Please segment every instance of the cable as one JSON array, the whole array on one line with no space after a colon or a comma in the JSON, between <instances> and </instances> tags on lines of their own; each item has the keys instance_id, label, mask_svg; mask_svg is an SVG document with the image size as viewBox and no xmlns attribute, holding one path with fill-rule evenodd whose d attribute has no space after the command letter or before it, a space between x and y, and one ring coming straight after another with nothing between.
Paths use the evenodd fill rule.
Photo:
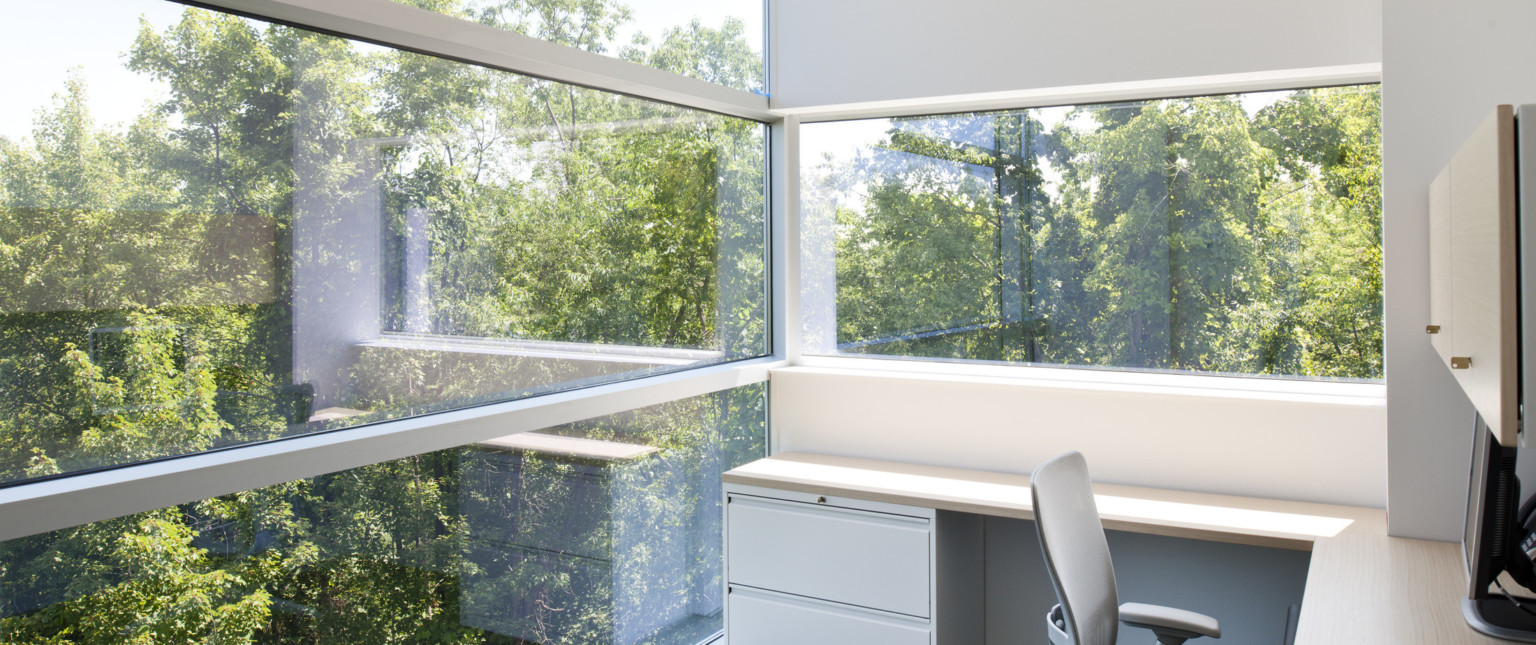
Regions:
<instances>
[{"instance_id":1,"label":"cable","mask_svg":"<svg viewBox=\"0 0 1536 645\"><path fill-rule=\"evenodd\" d=\"M1523 612L1532 616L1536 616L1536 612L1522 604L1511 594L1503 587L1496 575L1493 580L1494 584L1498 587L1505 597L1517 608Z\"/></svg>"}]
</instances>

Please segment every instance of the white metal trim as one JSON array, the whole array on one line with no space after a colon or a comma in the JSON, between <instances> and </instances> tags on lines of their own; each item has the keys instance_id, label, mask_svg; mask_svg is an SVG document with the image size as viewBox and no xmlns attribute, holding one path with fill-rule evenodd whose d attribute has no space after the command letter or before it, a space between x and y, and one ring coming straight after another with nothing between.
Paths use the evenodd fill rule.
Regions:
<instances>
[{"instance_id":1,"label":"white metal trim","mask_svg":"<svg viewBox=\"0 0 1536 645\"><path fill-rule=\"evenodd\" d=\"M803 329L801 306L801 252L799 156L799 120L790 116L770 125L770 219L771 325L774 356L788 364L794 364L800 360ZM777 451L779 431L770 412L768 427L768 451L770 455Z\"/></svg>"},{"instance_id":2,"label":"white metal trim","mask_svg":"<svg viewBox=\"0 0 1536 645\"><path fill-rule=\"evenodd\" d=\"M774 114L798 116L803 123L1012 109L1219 94L1290 89L1305 87L1378 83L1383 79L1381 63L1361 64L1219 75L1044 88L950 96L773 109Z\"/></svg>"},{"instance_id":3,"label":"white metal trim","mask_svg":"<svg viewBox=\"0 0 1536 645\"><path fill-rule=\"evenodd\" d=\"M764 19L763 24L764 86L768 101L767 105L771 108L774 102L773 98L779 86L778 71L780 67L778 60L779 47L776 38L778 31L778 0L763 0L763 9Z\"/></svg>"},{"instance_id":4,"label":"white metal trim","mask_svg":"<svg viewBox=\"0 0 1536 645\"><path fill-rule=\"evenodd\" d=\"M769 370L786 364L770 357L726 364L472 408L159 461L0 489L0 541L31 535L391 460L748 385L767 381Z\"/></svg>"},{"instance_id":5,"label":"white metal trim","mask_svg":"<svg viewBox=\"0 0 1536 645\"><path fill-rule=\"evenodd\" d=\"M771 237L773 345L775 356L793 363L800 358L802 329L800 300L801 254L799 156L799 120L791 115L770 126L770 159Z\"/></svg>"},{"instance_id":6,"label":"white metal trim","mask_svg":"<svg viewBox=\"0 0 1536 645\"><path fill-rule=\"evenodd\" d=\"M552 358L598 362L626 363L653 366L665 365L686 366L705 361L717 361L725 357L722 351L711 350L560 341L488 338L396 332L382 332L378 338L360 343L357 346L426 350L435 352Z\"/></svg>"},{"instance_id":7,"label":"white metal trim","mask_svg":"<svg viewBox=\"0 0 1536 645\"><path fill-rule=\"evenodd\" d=\"M778 117L767 110L767 98L753 93L542 40L387 0L176 0L183 2L222 9L502 70L764 122L775 121Z\"/></svg>"}]
</instances>

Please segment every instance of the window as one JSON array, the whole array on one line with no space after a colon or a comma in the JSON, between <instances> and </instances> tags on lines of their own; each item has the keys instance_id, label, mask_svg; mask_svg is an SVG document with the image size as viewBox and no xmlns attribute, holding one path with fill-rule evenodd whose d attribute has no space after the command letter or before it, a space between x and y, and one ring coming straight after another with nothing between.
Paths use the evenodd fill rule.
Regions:
<instances>
[{"instance_id":1,"label":"window","mask_svg":"<svg viewBox=\"0 0 1536 645\"><path fill-rule=\"evenodd\" d=\"M0 483L11 483L498 402L767 354L763 124L164 2L69 2L7 8L28 28L0 45L8 62L48 54L60 75L19 76L7 103L35 102L3 113L0 138Z\"/></svg>"},{"instance_id":2,"label":"window","mask_svg":"<svg viewBox=\"0 0 1536 645\"><path fill-rule=\"evenodd\" d=\"M746 0L642 0L627 3L603 2L570 3L557 0L465 0L461 2L434 0L394 0L399 2L587 51L613 57L740 90L764 92L763 2Z\"/></svg>"},{"instance_id":3,"label":"window","mask_svg":"<svg viewBox=\"0 0 1536 645\"><path fill-rule=\"evenodd\" d=\"M720 472L765 455L766 384L757 384L532 433L528 433L0 543L0 641L39 642L62 636L73 642L282 643L639 643L694 645L721 631L722 591Z\"/></svg>"},{"instance_id":4,"label":"window","mask_svg":"<svg viewBox=\"0 0 1536 645\"><path fill-rule=\"evenodd\" d=\"M805 353L996 361L1030 364L1379 380L1382 369L1379 89L1374 85L975 113L806 124L802 131Z\"/></svg>"}]
</instances>

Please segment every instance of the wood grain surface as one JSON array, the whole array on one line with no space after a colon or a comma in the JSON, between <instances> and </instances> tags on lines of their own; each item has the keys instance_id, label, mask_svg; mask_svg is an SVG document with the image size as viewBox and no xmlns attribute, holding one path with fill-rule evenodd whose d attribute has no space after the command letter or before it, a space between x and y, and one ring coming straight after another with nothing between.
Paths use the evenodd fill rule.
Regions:
<instances>
[{"instance_id":1,"label":"wood grain surface","mask_svg":"<svg viewBox=\"0 0 1536 645\"><path fill-rule=\"evenodd\" d=\"M1307 551L1316 539L1351 532L1385 534L1384 510L1104 484L1095 484L1096 500L1105 529ZM724 482L1011 518L1033 519L1028 476L801 453L785 453L748 464L723 474Z\"/></svg>"}]
</instances>

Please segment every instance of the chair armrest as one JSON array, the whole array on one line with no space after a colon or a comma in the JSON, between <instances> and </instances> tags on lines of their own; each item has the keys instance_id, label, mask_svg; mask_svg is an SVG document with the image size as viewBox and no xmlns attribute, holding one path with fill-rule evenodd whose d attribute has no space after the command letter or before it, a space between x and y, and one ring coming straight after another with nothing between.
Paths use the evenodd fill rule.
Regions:
<instances>
[{"instance_id":1,"label":"chair armrest","mask_svg":"<svg viewBox=\"0 0 1536 645\"><path fill-rule=\"evenodd\" d=\"M1214 638L1220 638L1220 628L1217 619L1201 614L1173 608L1137 603L1125 603L1119 606L1119 618L1121 622L1134 627L1149 629L1159 634L1164 634L1184 638L1203 636Z\"/></svg>"}]
</instances>

